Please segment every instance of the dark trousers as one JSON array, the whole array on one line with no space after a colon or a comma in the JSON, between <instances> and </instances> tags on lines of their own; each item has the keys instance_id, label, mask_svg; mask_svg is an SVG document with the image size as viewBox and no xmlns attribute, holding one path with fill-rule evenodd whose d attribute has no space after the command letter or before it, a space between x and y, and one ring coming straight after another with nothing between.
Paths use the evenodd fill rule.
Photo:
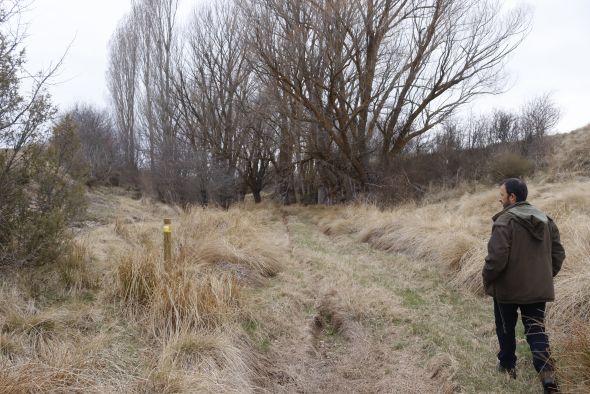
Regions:
<instances>
[{"instance_id":1,"label":"dark trousers","mask_svg":"<svg viewBox=\"0 0 590 394\"><path fill-rule=\"evenodd\" d=\"M545 302L532 304L507 304L499 303L494 299L494 308L496 329L500 350L497 357L501 364L504 368L511 369L515 367L517 358L515 353L516 347L515 328L518 317L517 311L520 307L522 321L524 326L525 335L533 356L533 363L537 373L546 370L554 370L550 359L549 340L545 330L544 322L545 314Z\"/></svg>"}]
</instances>

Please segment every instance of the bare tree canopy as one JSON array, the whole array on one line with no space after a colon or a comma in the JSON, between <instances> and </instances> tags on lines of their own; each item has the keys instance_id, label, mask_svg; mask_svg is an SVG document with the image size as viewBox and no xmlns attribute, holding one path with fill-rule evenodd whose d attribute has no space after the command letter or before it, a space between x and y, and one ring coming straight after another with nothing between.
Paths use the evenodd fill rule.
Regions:
<instances>
[{"instance_id":1,"label":"bare tree canopy","mask_svg":"<svg viewBox=\"0 0 590 394\"><path fill-rule=\"evenodd\" d=\"M249 2L246 10L252 30L251 44L261 62L259 70L274 79L282 89L301 103L307 111L308 121L317 123L321 134L337 147L345 171L351 171L361 184L367 181L367 159L376 152L385 163L392 155L400 152L408 141L430 130L455 112L457 108L479 94L499 92L501 85L503 59L520 43L528 26L528 19L521 9L503 16L496 3L464 0L412 1L381 1L365 0L309 2L305 1L257 0ZM321 156L328 161L333 158Z\"/></svg>"},{"instance_id":2,"label":"bare tree canopy","mask_svg":"<svg viewBox=\"0 0 590 394\"><path fill-rule=\"evenodd\" d=\"M278 192L286 202L309 195L316 200L335 193L346 199L376 183L393 168L393 160L404 151L409 142L439 127L475 96L500 92L504 86L504 63L508 55L520 44L529 28L529 16L522 7L504 12L497 1L461 0L324 0L317 2L302 0L249 0L242 2L222 1L196 8L192 22L182 31L177 31L175 16L177 2L170 0L136 0L131 14L112 39L111 90L118 127L137 153L136 163L148 163L152 176L159 174L166 180L190 175L200 184L201 194L239 198L249 188L259 201L261 190L273 175ZM211 192L212 178L230 188L228 192ZM159 155L184 158L172 166L158 159ZM484 137L474 133L474 144Z\"/></svg>"}]
</instances>

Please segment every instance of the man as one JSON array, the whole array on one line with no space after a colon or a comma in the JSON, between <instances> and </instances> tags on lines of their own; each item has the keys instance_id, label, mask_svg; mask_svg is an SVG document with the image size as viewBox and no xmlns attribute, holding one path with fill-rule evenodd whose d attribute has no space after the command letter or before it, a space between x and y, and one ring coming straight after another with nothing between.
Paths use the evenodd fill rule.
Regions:
<instances>
[{"instance_id":1,"label":"man","mask_svg":"<svg viewBox=\"0 0 590 394\"><path fill-rule=\"evenodd\" d=\"M516 378L515 331L519 308L525 331L525 335L533 356L533 363L546 393L558 391L549 350L549 341L544 328L545 307L546 303L554 300L554 292L553 277L560 271L565 255L564 249L560 242L559 231L552 219L526 201L529 192L524 181L511 177L500 184L500 202L504 209L493 217L492 234L488 244L488 253L482 273L485 292L494 298L494 307L496 330L500 349L498 355L497 371L508 373L512 378Z\"/></svg>"}]
</instances>

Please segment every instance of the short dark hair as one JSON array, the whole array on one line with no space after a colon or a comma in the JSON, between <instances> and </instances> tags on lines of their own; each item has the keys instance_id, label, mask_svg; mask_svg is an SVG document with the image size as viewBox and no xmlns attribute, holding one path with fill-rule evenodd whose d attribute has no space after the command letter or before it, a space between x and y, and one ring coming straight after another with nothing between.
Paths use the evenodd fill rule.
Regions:
<instances>
[{"instance_id":1,"label":"short dark hair","mask_svg":"<svg viewBox=\"0 0 590 394\"><path fill-rule=\"evenodd\" d=\"M528 194L528 189L526 183L522 180L518 178L510 178L502 181L501 186L504 185L506 189L507 195L514 194L516 197L516 201L519 202L526 201Z\"/></svg>"}]
</instances>

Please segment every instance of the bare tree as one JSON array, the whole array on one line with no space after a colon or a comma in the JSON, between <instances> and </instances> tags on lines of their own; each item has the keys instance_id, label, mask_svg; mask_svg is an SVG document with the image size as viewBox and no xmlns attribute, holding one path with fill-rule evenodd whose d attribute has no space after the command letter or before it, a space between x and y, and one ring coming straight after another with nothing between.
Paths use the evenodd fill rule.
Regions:
<instances>
[{"instance_id":1,"label":"bare tree","mask_svg":"<svg viewBox=\"0 0 590 394\"><path fill-rule=\"evenodd\" d=\"M432 0L410 1L372 0L326 0L318 2L275 0L250 0L244 8L251 29L250 43L262 63L259 71L273 78L282 90L304 106L306 120L317 125L308 129L317 135L308 139L315 144L310 150L326 167L352 176L362 187L370 180L369 160L375 153L385 166L392 156L398 154L410 140L427 132L447 118L475 95L498 92L504 58L521 42L527 27L527 16L521 9L504 16L495 3L464 0Z\"/></svg>"},{"instance_id":2,"label":"bare tree","mask_svg":"<svg viewBox=\"0 0 590 394\"><path fill-rule=\"evenodd\" d=\"M210 7L197 10L187 35L188 41L187 59L177 85L177 90L181 105L187 137L196 149L203 149L211 153L212 157L211 165L217 167L213 171L224 175L216 178L217 183L222 178L225 182L225 190L216 187L218 196L223 196L224 205L234 192L240 192L240 184L244 184L252 190L256 202L261 202L260 194L268 174L269 163L273 160L271 146L271 137L265 119L265 110L261 104L261 83L256 80L246 54L243 20L230 2L219 2Z\"/></svg>"},{"instance_id":3,"label":"bare tree","mask_svg":"<svg viewBox=\"0 0 590 394\"><path fill-rule=\"evenodd\" d=\"M109 50L110 54L107 81L112 100L115 121L122 145L124 162L127 170L136 171L138 167L138 139L136 123L137 89L138 66L139 61L137 28L136 21L132 16L128 16L120 23L111 40Z\"/></svg>"},{"instance_id":4,"label":"bare tree","mask_svg":"<svg viewBox=\"0 0 590 394\"><path fill-rule=\"evenodd\" d=\"M135 169L139 167L145 168L144 162L149 162L150 178L161 198L173 200L176 192L173 188L181 171L176 160L181 156L177 150L177 113L172 96L176 50L176 14L178 6L178 0L137 0L132 3L132 9L113 36L111 44L111 54L109 74L109 85L114 104L116 124L123 137L126 161Z\"/></svg>"},{"instance_id":5,"label":"bare tree","mask_svg":"<svg viewBox=\"0 0 590 394\"><path fill-rule=\"evenodd\" d=\"M428 150L428 145L457 149L481 147L489 143L514 141L516 130L513 115L498 112L492 121L471 122L465 129L449 121L459 108L477 95L499 92L502 88L504 59L519 45L528 28L528 14L522 9L503 12L496 1L456 0L317 0L248 0L241 2L221 0L207 7L198 8L180 43L174 26L178 0L135 0L126 33L128 42L133 42L134 74L126 73L125 61L116 58L119 85L133 79L125 97L133 105L117 109L133 109L136 162L149 168L160 197L173 198L188 180L197 183L202 202L212 198L226 204L251 190L257 202L273 174L277 193L283 201L332 202L351 199L396 171L394 158L409 150ZM433 139L429 138L439 125L447 131Z\"/></svg>"},{"instance_id":6,"label":"bare tree","mask_svg":"<svg viewBox=\"0 0 590 394\"><path fill-rule=\"evenodd\" d=\"M522 136L525 140L532 137L542 137L552 130L556 125L560 117L560 112L553 101L550 94L544 94L534 98L523 106L520 117L520 125Z\"/></svg>"},{"instance_id":7,"label":"bare tree","mask_svg":"<svg viewBox=\"0 0 590 394\"><path fill-rule=\"evenodd\" d=\"M518 142L519 136L517 125L517 116L514 114L504 110L495 109L491 116L491 123L489 126L489 137L488 144L500 143L502 144Z\"/></svg>"},{"instance_id":8,"label":"bare tree","mask_svg":"<svg viewBox=\"0 0 590 394\"><path fill-rule=\"evenodd\" d=\"M544 94L533 99L524 105L521 111L519 122L519 127L524 145L523 146L524 153L537 163L542 162L546 150L545 143L545 135L553 129L559 120L560 114L559 110L551 98L551 94Z\"/></svg>"},{"instance_id":9,"label":"bare tree","mask_svg":"<svg viewBox=\"0 0 590 394\"><path fill-rule=\"evenodd\" d=\"M100 110L90 105L78 104L64 115L64 117L69 116L76 125L77 132L80 142L80 151L88 171L88 180L90 183L95 182L110 182L112 177L115 177L117 171L122 165L119 152L120 146L117 142L117 136L108 112L104 110ZM114 178L111 180L118 181Z\"/></svg>"},{"instance_id":10,"label":"bare tree","mask_svg":"<svg viewBox=\"0 0 590 394\"><path fill-rule=\"evenodd\" d=\"M249 101L246 110L244 122L245 128L241 131L244 136L239 156L238 170L243 181L251 190L256 203L262 202L261 193L263 189L269 182L270 169L270 165L274 163L276 169L276 152L278 148L277 134L276 130L273 126L268 110L274 108L269 102L270 97L266 96L264 91L258 90L258 97Z\"/></svg>"},{"instance_id":11,"label":"bare tree","mask_svg":"<svg viewBox=\"0 0 590 394\"><path fill-rule=\"evenodd\" d=\"M177 40L176 17L178 6L178 0L137 0L133 2L131 15L135 22L137 39L138 63L138 83L137 122L141 136L141 145L140 150L142 159L148 162L152 182L160 196L165 199L175 199L175 189L181 170L177 161L181 156L177 150L177 140L176 111L172 96Z\"/></svg>"}]
</instances>

